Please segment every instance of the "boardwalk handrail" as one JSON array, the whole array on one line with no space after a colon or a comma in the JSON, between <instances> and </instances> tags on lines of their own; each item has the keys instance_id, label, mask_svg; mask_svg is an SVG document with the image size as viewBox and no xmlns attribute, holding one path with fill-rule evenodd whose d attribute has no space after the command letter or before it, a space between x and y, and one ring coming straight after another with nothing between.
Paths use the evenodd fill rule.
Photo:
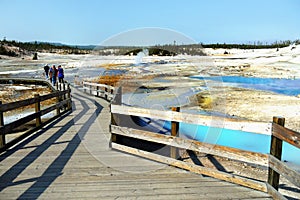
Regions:
<instances>
[{"instance_id":1,"label":"boardwalk handrail","mask_svg":"<svg viewBox=\"0 0 300 200\"><path fill-rule=\"evenodd\" d=\"M283 176L296 186L300 188L300 173L294 170L281 161L281 150L282 146L278 140L285 141L299 148L300 144L300 133L286 128L276 122L276 120L271 123L244 120L191 114L172 111L164 111L126 106L121 103L120 96L118 101L111 105L111 115L112 120L110 128L111 132L111 147L122 151L151 159L195 172L203 174L227 181L235 183L261 191L268 192L274 199L285 199L284 195L278 192L279 174ZM270 150L271 155L267 154L258 153L217 145L213 145L193 140L176 137L179 129L179 122L202 125L263 134L271 135L272 139ZM180 148L223 157L243 162L252 163L263 166L269 166L269 174L268 179L264 182L234 175L200 166L188 164L182 161L176 159L174 152L174 148ZM136 129L124 126L121 122L124 116L130 117L133 116L165 120L171 122L171 135L167 135L159 134L148 131ZM121 144L119 138L126 137L167 145L171 147L170 158ZM275 154L272 149L277 149ZM175 111L180 109L171 109Z\"/></svg>"},{"instance_id":2,"label":"boardwalk handrail","mask_svg":"<svg viewBox=\"0 0 300 200\"><path fill-rule=\"evenodd\" d=\"M84 91L85 92L91 95L95 95L95 96L103 98L108 101L111 101L113 98L113 93L115 89L115 87L110 85L96 83L84 81L83 83L83 87Z\"/></svg>"},{"instance_id":3,"label":"boardwalk handrail","mask_svg":"<svg viewBox=\"0 0 300 200\"><path fill-rule=\"evenodd\" d=\"M27 99L9 103L2 104L0 100L0 152L2 152L9 148L28 136L32 133L41 128L55 119L68 112L72 110L71 97L71 91L70 86L71 85L67 84L67 89L64 83L60 84L60 83L56 85L60 85L64 86L59 88L63 91L54 90L49 94L43 95L35 94L33 98L29 98ZM16 120L7 124L4 124L4 113L10 111L18 109L27 106L35 104L35 109L34 113L32 113L26 116ZM5 136L9 134L13 134L13 130L33 120L37 121L36 122L36 126L26 131L19 136L13 139L12 141L6 142ZM56 102L54 104L43 109L41 109L41 102L54 98L56 98ZM41 117L46 114L51 112L56 109L56 115L43 122L42 123ZM63 112L59 111L63 108ZM19 83L22 81L18 79Z\"/></svg>"},{"instance_id":4,"label":"boardwalk handrail","mask_svg":"<svg viewBox=\"0 0 300 200\"><path fill-rule=\"evenodd\" d=\"M253 121L249 121L233 118L229 118L214 116L210 116L195 114L177 112L169 111L154 110L150 109L120 105L116 105L112 104L111 109L112 113L116 113L126 115L130 115L164 120L169 121L184 122L184 123L201 125L227 129L236 130L247 132L258 133L262 134L271 135L271 131L272 123L261 122Z\"/></svg>"},{"instance_id":5,"label":"boardwalk handrail","mask_svg":"<svg viewBox=\"0 0 300 200\"><path fill-rule=\"evenodd\" d=\"M172 148L177 148L195 151L197 152L209 154L244 162L251 163L263 166L268 166L268 156L264 154L242 150L238 149L214 144L214 145L189 139L179 138L178 134L166 135L154 133L148 131L140 130L122 126L115 122L122 119L118 119L118 115L129 116L148 117L152 119L159 119L169 121L171 121L171 132L177 133L179 129L179 124L178 122L191 123L203 125L202 121L197 119L197 116L207 122L207 116L198 115L168 111L153 110L120 105L113 105L112 103L111 108L112 118L114 118L114 122L111 126L112 140L112 147L124 151L131 153L136 153L142 157L146 155L148 159L153 159L160 162L164 162L171 165L189 170L194 172L203 174L223 180L235 183L261 191L267 192L267 187L265 183L259 181L247 179L227 173L216 170L194 165L186 165L184 161L174 160L177 158L176 154L172 153ZM152 153L146 153L141 150L136 151L123 146L121 148L118 141L120 136L128 137L170 146L171 147L170 158L166 159L166 156L155 155ZM240 130L241 127L234 125L235 130ZM222 128L221 123L214 123L218 127ZM172 125L172 124L178 123L177 127ZM236 121L234 121L235 125Z\"/></svg>"}]
</instances>

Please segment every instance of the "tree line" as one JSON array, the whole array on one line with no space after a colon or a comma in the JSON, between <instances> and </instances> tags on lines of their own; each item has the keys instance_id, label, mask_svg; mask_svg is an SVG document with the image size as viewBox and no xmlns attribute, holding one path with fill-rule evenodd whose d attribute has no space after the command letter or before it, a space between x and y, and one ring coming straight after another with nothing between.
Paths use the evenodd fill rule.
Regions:
<instances>
[{"instance_id":1,"label":"tree line","mask_svg":"<svg viewBox=\"0 0 300 200\"><path fill-rule=\"evenodd\" d=\"M276 41L272 43L268 44L269 43L264 43L260 41L255 42L247 44L225 44L227 43L219 44L220 43L212 44L201 44L203 48L223 48L230 49L234 48L241 49L262 49L277 48L281 48L286 47L292 44L300 44L300 40L299 39L294 41L289 40L281 41Z\"/></svg>"},{"instance_id":2,"label":"tree line","mask_svg":"<svg viewBox=\"0 0 300 200\"><path fill-rule=\"evenodd\" d=\"M139 52L146 48L149 50L149 55L179 55L177 54L186 55L205 55L203 48L209 48L218 49L222 48L227 49L234 49L232 48L241 49L261 49L280 48L287 47L292 44L300 44L300 40L290 41L292 40L287 40L283 41L278 41L271 43L264 43L259 41L251 43L245 44L229 44L225 43L221 44L220 43L210 44L198 43L200 44L186 44L180 45L172 44L160 45L156 45L148 47L143 47L141 46L137 47L123 46L103 47L95 51L100 55L128 55L132 54L135 55Z\"/></svg>"},{"instance_id":3,"label":"tree line","mask_svg":"<svg viewBox=\"0 0 300 200\"><path fill-rule=\"evenodd\" d=\"M20 56L20 54L30 54L33 52L43 52L73 54L82 54L91 53L91 51L97 52L100 55L128 55L128 52L133 52L136 54L137 49L151 48L151 54L153 50L155 52L152 54L160 54L165 55L169 52L173 55L179 54L196 55L205 55L202 50L204 48L212 48L216 49L220 48L229 49L235 48L240 49L252 49L275 48L279 48L286 47L292 44L300 44L300 39L293 41L289 40L281 41L277 41L269 44L258 41L256 42L245 44L229 44L225 43L221 44L218 43L214 44L206 44L202 43L196 44L185 44L179 45L174 42L174 44L156 45L149 47L122 46L107 47L95 48L94 50L89 46L72 46L68 45L51 43L43 42L20 42L13 40L10 41L5 39L0 40L0 55L16 56ZM18 52L14 51L7 47L18 47Z\"/></svg>"}]
</instances>

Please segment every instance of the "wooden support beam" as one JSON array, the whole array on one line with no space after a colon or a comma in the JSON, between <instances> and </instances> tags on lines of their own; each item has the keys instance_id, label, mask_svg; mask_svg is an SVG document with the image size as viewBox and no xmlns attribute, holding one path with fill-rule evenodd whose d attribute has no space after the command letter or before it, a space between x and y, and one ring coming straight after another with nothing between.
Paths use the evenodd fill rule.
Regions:
<instances>
[{"instance_id":1,"label":"wooden support beam","mask_svg":"<svg viewBox=\"0 0 300 200\"><path fill-rule=\"evenodd\" d=\"M40 95L38 94L34 94L34 98L36 99L35 108L35 113L39 113L41 109L40 102ZM41 124L41 117L39 114L36 118L36 127L39 127Z\"/></svg>"},{"instance_id":2,"label":"wooden support beam","mask_svg":"<svg viewBox=\"0 0 300 200\"><path fill-rule=\"evenodd\" d=\"M71 97L71 93L70 84L68 84L67 87L68 91L67 95L68 101L69 99L67 106L69 111L70 110L72 109Z\"/></svg>"},{"instance_id":3,"label":"wooden support beam","mask_svg":"<svg viewBox=\"0 0 300 200\"><path fill-rule=\"evenodd\" d=\"M179 132L179 122L173 121L171 121L171 136L177 137ZM171 147L170 150L170 157L174 159L177 159L179 156L179 149L175 147ZM180 107L172 107L172 111L175 112L180 112Z\"/></svg>"},{"instance_id":4,"label":"wooden support beam","mask_svg":"<svg viewBox=\"0 0 300 200\"><path fill-rule=\"evenodd\" d=\"M107 101L108 97L108 89L109 88L105 87L105 98Z\"/></svg>"},{"instance_id":5,"label":"wooden support beam","mask_svg":"<svg viewBox=\"0 0 300 200\"><path fill-rule=\"evenodd\" d=\"M113 98L113 94L114 90L113 88L110 88L110 93L112 97L112 98L110 98L111 101Z\"/></svg>"},{"instance_id":6,"label":"wooden support beam","mask_svg":"<svg viewBox=\"0 0 300 200\"><path fill-rule=\"evenodd\" d=\"M119 125L119 119L120 121L118 114L115 114L111 112L111 110L112 104L110 104L111 121L110 126L111 140L110 144L111 146L111 142L116 142L117 144L117 135L113 133L112 134L111 127L113 125ZM121 105L122 103L122 88L121 86L117 89L113 103L115 103L117 105Z\"/></svg>"},{"instance_id":7,"label":"wooden support beam","mask_svg":"<svg viewBox=\"0 0 300 200\"><path fill-rule=\"evenodd\" d=\"M272 134L271 139L270 154L279 160L281 160L282 150L282 140L273 135ZM269 166L268 175L268 183L277 190L278 190L279 184L280 174L270 167ZM279 117L273 117L273 123L280 125L280 126L284 126L285 120L285 118Z\"/></svg>"},{"instance_id":8,"label":"wooden support beam","mask_svg":"<svg viewBox=\"0 0 300 200\"><path fill-rule=\"evenodd\" d=\"M111 137L110 144L111 146L111 142L115 142L116 144L117 140L117 135L112 132L112 126L115 126L116 124L115 119L113 115L113 113L111 113L111 120L109 128L110 129ZM110 107L111 109L111 104Z\"/></svg>"},{"instance_id":9,"label":"wooden support beam","mask_svg":"<svg viewBox=\"0 0 300 200\"><path fill-rule=\"evenodd\" d=\"M115 97L113 103L113 105L122 105L122 88L120 85L119 89L118 87L115 93Z\"/></svg>"},{"instance_id":10,"label":"wooden support beam","mask_svg":"<svg viewBox=\"0 0 300 200\"><path fill-rule=\"evenodd\" d=\"M4 147L4 146L6 143L5 138L5 134L1 133L0 134L1 134L0 137L0 148ZM0 111L0 127L3 127L4 125L4 118L3 113L4 112ZM2 105L2 101L0 101L0 107Z\"/></svg>"},{"instance_id":11,"label":"wooden support beam","mask_svg":"<svg viewBox=\"0 0 300 200\"><path fill-rule=\"evenodd\" d=\"M100 96L99 93L99 86L97 84L96 89L96 96L99 97Z\"/></svg>"},{"instance_id":12,"label":"wooden support beam","mask_svg":"<svg viewBox=\"0 0 300 200\"><path fill-rule=\"evenodd\" d=\"M66 89L65 82L63 80L63 91L67 90ZM66 98L66 94L63 95L63 100L67 99ZM65 108L65 107L64 106L64 108Z\"/></svg>"},{"instance_id":13,"label":"wooden support beam","mask_svg":"<svg viewBox=\"0 0 300 200\"><path fill-rule=\"evenodd\" d=\"M60 100L60 96L59 94L56 98L56 103L59 104ZM60 107L57 107L56 111L57 115L60 115Z\"/></svg>"}]
</instances>

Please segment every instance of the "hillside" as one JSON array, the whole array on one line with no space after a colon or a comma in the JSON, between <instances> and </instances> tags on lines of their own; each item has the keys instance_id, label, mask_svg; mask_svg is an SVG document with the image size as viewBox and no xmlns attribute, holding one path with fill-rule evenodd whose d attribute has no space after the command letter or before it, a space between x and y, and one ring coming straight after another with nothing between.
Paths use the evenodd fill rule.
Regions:
<instances>
[{"instance_id":1,"label":"hillside","mask_svg":"<svg viewBox=\"0 0 300 200\"><path fill-rule=\"evenodd\" d=\"M54 44L43 42L36 42L38 41L32 42L18 42L13 40L11 41L5 40L0 41L0 55L8 56L13 57L17 57L30 56L34 53L36 52L49 53L72 54L85 54L90 52L89 50L81 49L77 47L70 46L61 44Z\"/></svg>"}]
</instances>

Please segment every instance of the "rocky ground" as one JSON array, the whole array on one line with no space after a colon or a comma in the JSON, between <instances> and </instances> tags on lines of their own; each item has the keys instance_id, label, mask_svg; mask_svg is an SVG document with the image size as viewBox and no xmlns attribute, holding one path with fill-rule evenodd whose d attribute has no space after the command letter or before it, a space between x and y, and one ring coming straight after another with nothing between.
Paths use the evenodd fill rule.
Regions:
<instances>
[{"instance_id":1,"label":"rocky ground","mask_svg":"<svg viewBox=\"0 0 300 200\"><path fill-rule=\"evenodd\" d=\"M296 131L300 132L300 123L299 119L300 115L300 98L295 96L290 96L278 94L270 92L248 89L232 87L216 87L211 90L209 94L205 92L199 93L208 96L208 95L212 98L211 107L206 110L211 110L220 112L225 113L229 115L255 121L271 122L274 116L280 116L285 118L285 126Z\"/></svg>"}]
</instances>

